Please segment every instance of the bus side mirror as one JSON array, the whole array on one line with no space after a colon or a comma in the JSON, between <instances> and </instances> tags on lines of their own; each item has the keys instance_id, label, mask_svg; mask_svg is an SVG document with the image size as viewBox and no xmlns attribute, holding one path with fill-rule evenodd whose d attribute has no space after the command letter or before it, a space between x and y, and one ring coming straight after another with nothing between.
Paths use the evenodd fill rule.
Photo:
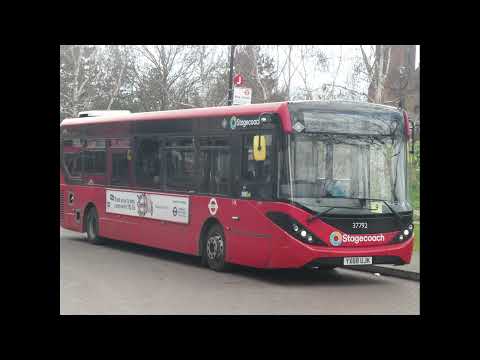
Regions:
<instances>
[{"instance_id":1,"label":"bus side mirror","mask_svg":"<svg viewBox=\"0 0 480 360\"><path fill-rule=\"evenodd\" d=\"M255 135L253 139L253 152L254 160L257 161L262 161L266 160L266 140L265 136Z\"/></svg>"}]
</instances>

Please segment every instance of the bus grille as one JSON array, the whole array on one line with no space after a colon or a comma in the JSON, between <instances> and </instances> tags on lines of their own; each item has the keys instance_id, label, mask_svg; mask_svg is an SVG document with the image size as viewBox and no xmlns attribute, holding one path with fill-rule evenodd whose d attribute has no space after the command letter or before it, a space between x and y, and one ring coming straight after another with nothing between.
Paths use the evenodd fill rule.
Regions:
<instances>
[{"instance_id":1,"label":"bus grille","mask_svg":"<svg viewBox=\"0 0 480 360\"><path fill-rule=\"evenodd\" d=\"M60 192L60 225L63 226L64 224L64 194L62 190Z\"/></svg>"}]
</instances>

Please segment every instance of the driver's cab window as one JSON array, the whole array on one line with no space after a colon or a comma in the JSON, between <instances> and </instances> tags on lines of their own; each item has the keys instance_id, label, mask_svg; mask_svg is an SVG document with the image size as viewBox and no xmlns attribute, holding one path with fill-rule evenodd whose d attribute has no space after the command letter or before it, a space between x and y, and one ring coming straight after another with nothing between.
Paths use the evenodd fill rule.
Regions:
<instances>
[{"instance_id":1,"label":"driver's cab window","mask_svg":"<svg viewBox=\"0 0 480 360\"><path fill-rule=\"evenodd\" d=\"M292 153L297 154L301 154L301 158L295 159L294 163L295 167L295 179L300 182L314 183L326 179L326 145L322 142L312 140L307 137L306 139L297 141L295 145L298 148Z\"/></svg>"},{"instance_id":2,"label":"driver's cab window","mask_svg":"<svg viewBox=\"0 0 480 360\"><path fill-rule=\"evenodd\" d=\"M344 197L351 196L352 177L354 148L352 146L343 144L335 144L333 147L333 183L329 190L331 196Z\"/></svg>"}]
</instances>

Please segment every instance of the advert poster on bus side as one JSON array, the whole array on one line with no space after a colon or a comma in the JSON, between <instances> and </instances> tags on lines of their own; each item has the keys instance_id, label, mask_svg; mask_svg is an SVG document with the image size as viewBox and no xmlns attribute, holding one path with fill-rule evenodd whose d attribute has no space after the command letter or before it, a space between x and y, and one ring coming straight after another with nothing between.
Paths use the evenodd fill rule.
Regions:
<instances>
[{"instance_id":1,"label":"advert poster on bus side","mask_svg":"<svg viewBox=\"0 0 480 360\"><path fill-rule=\"evenodd\" d=\"M148 218L188 224L189 220L189 197L172 196L166 195L152 194L141 192L119 191L106 189L106 212L110 213Z\"/></svg>"}]
</instances>

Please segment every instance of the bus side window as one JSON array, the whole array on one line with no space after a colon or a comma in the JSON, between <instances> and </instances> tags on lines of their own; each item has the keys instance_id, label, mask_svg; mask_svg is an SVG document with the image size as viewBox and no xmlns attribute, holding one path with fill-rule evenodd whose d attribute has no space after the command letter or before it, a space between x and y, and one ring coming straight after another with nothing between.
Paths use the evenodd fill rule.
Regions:
<instances>
[{"instance_id":1,"label":"bus side window","mask_svg":"<svg viewBox=\"0 0 480 360\"><path fill-rule=\"evenodd\" d=\"M76 181L81 181L82 171L82 143L80 139L73 139L69 140L63 140L63 165L66 172L67 177L66 178L67 182Z\"/></svg>"},{"instance_id":2,"label":"bus side window","mask_svg":"<svg viewBox=\"0 0 480 360\"><path fill-rule=\"evenodd\" d=\"M80 152L78 153L64 153L64 162L70 176L73 177L80 177L82 173L81 172L81 154Z\"/></svg>"},{"instance_id":3,"label":"bus side window","mask_svg":"<svg viewBox=\"0 0 480 360\"><path fill-rule=\"evenodd\" d=\"M231 165L231 155L230 146L227 140L222 138L200 138L199 168L200 186L199 192L204 193L208 193L224 195L228 195L230 191Z\"/></svg>"},{"instance_id":4,"label":"bus side window","mask_svg":"<svg viewBox=\"0 0 480 360\"><path fill-rule=\"evenodd\" d=\"M142 137L138 139L138 144L136 154L136 181L137 185L147 187L162 188L161 163L162 160L161 143L159 139L152 137Z\"/></svg>"},{"instance_id":5,"label":"bus side window","mask_svg":"<svg viewBox=\"0 0 480 360\"><path fill-rule=\"evenodd\" d=\"M128 150L124 150L124 151L112 153L112 166L111 185L129 186L129 176L128 169L129 163L127 154Z\"/></svg>"},{"instance_id":6,"label":"bus side window","mask_svg":"<svg viewBox=\"0 0 480 360\"><path fill-rule=\"evenodd\" d=\"M105 140L88 140L86 143L86 147L83 152L83 182L87 184L105 184L106 170L106 159Z\"/></svg>"},{"instance_id":7,"label":"bus side window","mask_svg":"<svg viewBox=\"0 0 480 360\"><path fill-rule=\"evenodd\" d=\"M254 160L253 151L253 141L254 135L243 135L242 158L242 178L247 181L256 182L270 182L272 177L271 144L272 146L272 135L264 135L266 140L266 159L261 161Z\"/></svg>"},{"instance_id":8,"label":"bus side window","mask_svg":"<svg viewBox=\"0 0 480 360\"><path fill-rule=\"evenodd\" d=\"M192 137L184 137L180 138L166 139L165 153L166 173L166 185L167 189L183 191L183 190L190 191L195 190L195 176L194 159L195 155Z\"/></svg>"}]
</instances>

